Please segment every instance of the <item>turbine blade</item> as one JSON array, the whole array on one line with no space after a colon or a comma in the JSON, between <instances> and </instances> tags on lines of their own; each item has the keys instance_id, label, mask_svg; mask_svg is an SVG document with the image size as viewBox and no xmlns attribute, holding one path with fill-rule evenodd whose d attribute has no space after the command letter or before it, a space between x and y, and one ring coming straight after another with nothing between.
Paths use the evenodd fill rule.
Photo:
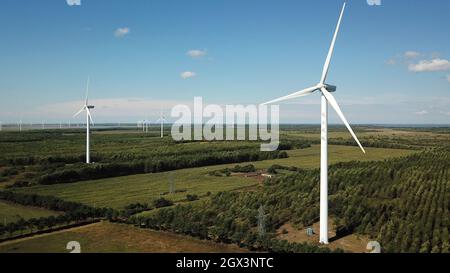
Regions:
<instances>
[{"instance_id":1,"label":"turbine blade","mask_svg":"<svg viewBox=\"0 0 450 273\"><path fill-rule=\"evenodd\" d=\"M315 91L319 89L319 87L318 86L314 86L294 93L277 99L261 104L263 105L267 105L288 100L305 96L312 94Z\"/></svg>"},{"instance_id":2,"label":"turbine blade","mask_svg":"<svg viewBox=\"0 0 450 273\"><path fill-rule=\"evenodd\" d=\"M346 119L337 102L333 95L324 88L321 88L321 90L323 94L326 98L327 100L337 113L340 118L343 122L349 131L352 136L355 140L363 152L364 153L366 153L365 149L363 147Z\"/></svg>"},{"instance_id":3,"label":"turbine blade","mask_svg":"<svg viewBox=\"0 0 450 273\"><path fill-rule=\"evenodd\" d=\"M323 71L320 83L323 84L324 84L327 78L328 74L329 68L333 54L335 45L339 31L342 20L344 13L346 5L346 2L344 2L343 6L338 22L329 51L326 59L325 64L323 68Z\"/></svg>"},{"instance_id":4,"label":"turbine blade","mask_svg":"<svg viewBox=\"0 0 450 273\"><path fill-rule=\"evenodd\" d=\"M83 112L86 108L87 107L83 107L81 110L76 113L73 117L74 118Z\"/></svg>"},{"instance_id":5,"label":"turbine blade","mask_svg":"<svg viewBox=\"0 0 450 273\"><path fill-rule=\"evenodd\" d=\"M90 122L93 124L91 125L95 125L93 121L91 113L89 109L90 108L86 108L88 116L89 116Z\"/></svg>"},{"instance_id":6,"label":"turbine blade","mask_svg":"<svg viewBox=\"0 0 450 273\"><path fill-rule=\"evenodd\" d=\"M87 82L86 90L85 103L86 107L88 104L89 88L90 82L90 77L88 77Z\"/></svg>"}]
</instances>

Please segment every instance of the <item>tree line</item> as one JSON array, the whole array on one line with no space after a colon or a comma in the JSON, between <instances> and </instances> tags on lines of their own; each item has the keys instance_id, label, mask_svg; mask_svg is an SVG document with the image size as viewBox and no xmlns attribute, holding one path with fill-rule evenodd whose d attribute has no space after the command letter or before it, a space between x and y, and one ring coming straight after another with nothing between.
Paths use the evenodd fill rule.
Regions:
<instances>
[{"instance_id":1,"label":"tree line","mask_svg":"<svg viewBox=\"0 0 450 273\"><path fill-rule=\"evenodd\" d=\"M33 194L25 194L6 191L0 191L0 200L27 206L39 207L55 211L63 212L63 214L56 216L45 217L28 219L29 220L21 219L16 222L6 224L0 224L0 237L6 235L12 236L15 234L31 233L60 226L68 225L72 223L78 223L89 219L108 218L112 218L115 214L114 210L107 208L95 208L79 203L66 201L52 196L41 196Z\"/></svg>"}]
</instances>

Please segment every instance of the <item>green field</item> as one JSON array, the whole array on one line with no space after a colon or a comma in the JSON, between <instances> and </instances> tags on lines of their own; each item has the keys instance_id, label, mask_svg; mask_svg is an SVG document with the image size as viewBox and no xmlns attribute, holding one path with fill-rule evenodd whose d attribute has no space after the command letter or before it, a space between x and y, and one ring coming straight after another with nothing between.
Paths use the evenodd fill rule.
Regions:
<instances>
[{"instance_id":1,"label":"green field","mask_svg":"<svg viewBox=\"0 0 450 273\"><path fill-rule=\"evenodd\" d=\"M82 253L189 253L193 252L204 253L238 253L247 251L234 245L220 244L208 241L204 241L186 236L148 230L142 230L129 225L112 224L107 222L102 222L82 227L33 237L0 244L0 253L69 253L70 251L66 249L67 243L72 241L76 241L80 243Z\"/></svg>"},{"instance_id":2,"label":"green field","mask_svg":"<svg viewBox=\"0 0 450 273\"><path fill-rule=\"evenodd\" d=\"M340 162L357 161L365 161L382 160L395 157L407 156L415 152L411 150L409 150L378 148L366 148L366 154L363 154L359 148L355 146L345 146L329 145L328 149L329 155L329 164L332 164ZM289 158L284 159L266 160L268 161L255 162L254 165L259 168L267 168L275 164L291 167L291 166L308 169L319 168L320 162L320 145L313 145L311 148L288 151Z\"/></svg>"},{"instance_id":3,"label":"green field","mask_svg":"<svg viewBox=\"0 0 450 273\"><path fill-rule=\"evenodd\" d=\"M195 194L201 197L210 192L230 191L257 185L258 183L255 179L238 176L224 177L218 177L207 175L211 171L231 167L237 164L228 164L209 167L186 169L165 173L155 173L112 178L68 184L61 184L18 189L17 192L56 196L65 200L84 203L92 206L103 207L122 208L127 205L138 202L149 203L164 193L169 191L169 182L170 176L174 180L177 190L186 190L186 192L163 196L176 202L185 200L187 194ZM403 156L413 153L413 151L393 149L368 148L365 156L357 147L337 146L330 146L330 163L357 160L382 160L387 158ZM320 151L318 145L307 149L290 151L288 159L271 160L252 163L258 168L264 169L276 164L287 166L294 166L304 168L318 168Z\"/></svg>"},{"instance_id":4,"label":"green field","mask_svg":"<svg viewBox=\"0 0 450 273\"><path fill-rule=\"evenodd\" d=\"M39 208L28 207L15 204L11 204L6 202L0 201L0 223L5 224L12 223L17 221L21 218L27 220L27 219L44 217L55 216L59 213Z\"/></svg>"},{"instance_id":5,"label":"green field","mask_svg":"<svg viewBox=\"0 0 450 273\"><path fill-rule=\"evenodd\" d=\"M258 183L255 180L241 177L220 177L208 176L208 168L196 168L194 169L187 169L166 173L157 173L120 177L67 184L61 184L49 186L38 186L16 190L19 192L56 196L65 200L79 202L98 207L108 207L120 209L129 204L138 202L143 203L150 203L162 194L169 191L169 185L170 173L175 184L175 190L183 190L183 192L165 195L162 197L177 202L185 200L187 194L195 194L201 197L205 195L209 192L213 193L221 191L229 191L252 186Z\"/></svg>"}]
</instances>

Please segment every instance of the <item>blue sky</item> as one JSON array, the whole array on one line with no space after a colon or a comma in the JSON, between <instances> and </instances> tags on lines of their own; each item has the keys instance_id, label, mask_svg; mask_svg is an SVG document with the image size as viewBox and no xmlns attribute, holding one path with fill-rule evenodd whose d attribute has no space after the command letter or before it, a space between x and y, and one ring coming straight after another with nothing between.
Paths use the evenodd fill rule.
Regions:
<instances>
[{"instance_id":1,"label":"blue sky","mask_svg":"<svg viewBox=\"0 0 450 273\"><path fill-rule=\"evenodd\" d=\"M91 77L91 100L97 106L94 115L97 122L134 121L147 115L155 119L162 107L166 112L176 103L192 103L194 96L202 96L207 103L226 104L256 104L300 90L318 82L343 0L285 0L281 1L267 0L195 0L190 1L172 0L81 0L81 5L70 6L63 0L26 1L22 0L1 0L0 23L3 27L0 48L0 121L13 122L21 119L25 122L67 122L81 105L87 77ZM450 16L450 0L382 0L381 6L369 6L365 0L350 0L336 47L328 82L338 86L336 96L351 123L413 123L450 124ZM319 94L281 105L282 122L319 123ZM339 123L333 112L330 121Z\"/></svg>"}]
</instances>

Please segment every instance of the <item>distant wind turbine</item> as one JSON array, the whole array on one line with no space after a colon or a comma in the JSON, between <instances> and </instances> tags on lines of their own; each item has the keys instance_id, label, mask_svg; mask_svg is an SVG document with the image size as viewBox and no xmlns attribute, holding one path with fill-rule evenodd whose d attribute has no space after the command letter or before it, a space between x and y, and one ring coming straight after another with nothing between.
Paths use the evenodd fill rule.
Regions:
<instances>
[{"instance_id":1,"label":"distant wind turbine","mask_svg":"<svg viewBox=\"0 0 450 273\"><path fill-rule=\"evenodd\" d=\"M326 84L326 81L336 41L343 16L345 11L346 3L344 3L332 41L323 69L321 80L317 85L295 93L264 103L264 105L276 103L301 97L309 95L316 91L320 91L322 95L321 108L321 152L320 179L321 183L320 190L320 243L325 244L329 244L328 237L328 149L328 103L331 105L345 125L356 142L363 152L366 153L363 147L345 117L333 95L331 93L337 90L336 86Z\"/></svg>"},{"instance_id":2,"label":"distant wind turbine","mask_svg":"<svg viewBox=\"0 0 450 273\"><path fill-rule=\"evenodd\" d=\"M95 107L91 105L90 106L88 101L89 93L89 78L87 82L86 94L85 103L81 110L74 115L74 117L78 116L80 114L84 111L86 111L86 163L89 164L91 163L90 158L90 123L94 124L90 110L90 109L94 109Z\"/></svg>"},{"instance_id":3,"label":"distant wind turbine","mask_svg":"<svg viewBox=\"0 0 450 273\"><path fill-rule=\"evenodd\" d=\"M165 117L162 111L161 112L160 118L156 121L159 122L160 122L161 138L164 138L164 124L166 121Z\"/></svg>"},{"instance_id":4,"label":"distant wind turbine","mask_svg":"<svg viewBox=\"0 0 450 273\"><path fill-rule=\"evenodd\" d=\"M150 121L148 120L148 116L147 114L145 121L144 119L145 129L145 133L148 133L149 131L149 125Z\"/></svg>"}]
</instances>

